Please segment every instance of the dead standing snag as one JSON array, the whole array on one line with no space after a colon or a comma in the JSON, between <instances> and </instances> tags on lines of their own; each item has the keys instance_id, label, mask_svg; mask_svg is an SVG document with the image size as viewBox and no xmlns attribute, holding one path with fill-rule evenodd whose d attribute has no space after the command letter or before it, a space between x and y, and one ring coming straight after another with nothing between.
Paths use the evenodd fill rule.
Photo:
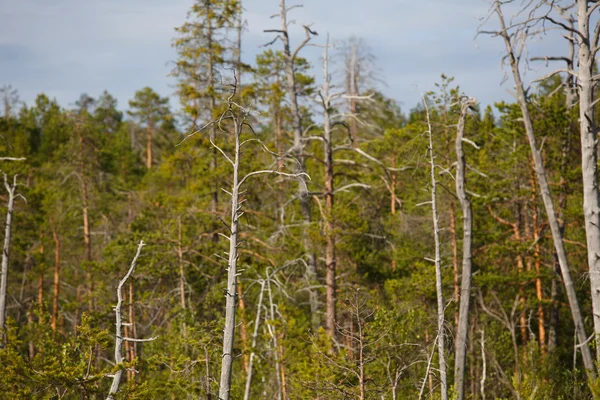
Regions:
<instances>
[{"instance_id":1,"label":"dead standing snag","mask_svg":"<svg viewBox=\"0 0 600 400\"><path fill-rule=\"evenodd\" d=\"M219 393L219 400L230 400L230 394L232 374L232 366L234 358L233 347L235 334L238 266L238 250L240 246L239 235L239 221L243 214L241 197L244 192L241 187L250 177L267 174L276 175L300 179L300 186L306 190L306 185L303 178L310 178L305 172L289 173L268 169L249 172L245 175L240 175L241 157L241 150L244 146L256 142L266 152L273 154L259 139L253 138L242 140L242 134L245 128L253 133L252 129L247 121L250 114L250 110L239 105L233 100L237 91L237 81L234 76L234 82L231 86L231 93L227 100L227 108L217 120L212 121L205 125L205 128L214 126L224 133L233 132L234 148L233 154L229 154L216 144L212 137L209 138L212 147L222 155L232 168L232 185L230 191L223 189L231 198L231 213L230 220L225 223L228 231L228 235L222 234L229 242L227 277L227 285L225 293L226 302L225 307L225 322L223 338L223 349ZM199 132L199 130L187 136L184 141Z\"/></svg>"},{"instance_id":2,"label":"dead standing snag","mask_svg":"<svg viewBox=\"0 0 600 400\"><path fill-rule=\"evenodd\" d=\"M115 364L119 369L113 374L106 376L113 378L109 393L106 400L115 400L115 397L119 390L120 383L123 373L123 365L122 348L123 342L146 342L155 340L157 337L145 339L136 339L122 336L122 327L129 324L122 322L121 308L123 300L122 291L124 285L134 271L137 261L145 244L143 241L140 241L136 254L133 259L130 267L127 273L120 281L117 288L117 304L115 307L116 322L115 345Z\"/></svg>"}]
</instances>

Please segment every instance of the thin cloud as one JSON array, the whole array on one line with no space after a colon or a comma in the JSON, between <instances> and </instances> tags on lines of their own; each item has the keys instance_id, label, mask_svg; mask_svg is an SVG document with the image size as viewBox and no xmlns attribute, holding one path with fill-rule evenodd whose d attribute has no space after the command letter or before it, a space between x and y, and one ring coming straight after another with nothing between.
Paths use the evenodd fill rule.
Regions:
<instances>
[{"instance_id":1,"label":"thin cloud","mask_svg":"<svg viewBox=\"0 0 600 400\"><path fill-rule=\"evenodd\" d=\"M149 85L163 95L172 95L174 80L168 76L175 53L171 46L175 28L183 23L193 0L114 0L92 1L68 0L0 0L0 85L11 84L19 90L22 99L31 104L38 93L44 92L66 106L73 103L82 91L96 96L106 89L118 99L121 107L125 107L135 91ZM482 37L478 39L479 48L473 40L481 17L487 13L489 5L482 0L431 0L425 3L405 0L305 0L304 6L291 11L290 20L297 21L291 28L291 40L297 44L304 36L302 24L310 25L321 34L314 41L322 42L326 33L330 33L332 40L344 39L352 35L363 37L374 52L381 77L388 85L381 90L408 108L419 102L419 94L413 90L416 84L424 90L431 89L442 73L453 76L460 87L486 104L510 97L500 85L503 75L500 65L502 45L498 40ZM264 49L260 47L274 37L263 29L278 28L280 21L269 17L279 11L279 0L245 0L247 30L244 39L243 59L249 63ZM540 42L539 54L557 53L561 48L554 40ZM320 48L307 48L303 54L318 67L321 55ZM281 48L281 43L275 43L274 48ZM289 5L298 4L289 0Z\"/></svg>"}]
</instances>

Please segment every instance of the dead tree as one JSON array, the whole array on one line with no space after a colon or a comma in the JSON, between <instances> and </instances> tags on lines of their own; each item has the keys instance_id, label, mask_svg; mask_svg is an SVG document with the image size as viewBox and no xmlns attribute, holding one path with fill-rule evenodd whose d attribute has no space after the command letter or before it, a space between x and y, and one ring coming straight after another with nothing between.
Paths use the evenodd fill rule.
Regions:
<instances>
[{"instance_id":1,"label":"dead tree","mask_svg":"<svg viewBox=\"0 0 600 400\"><path fill-rule=\"evenodd\" d=\"M115 307L116 324L115 343L115 367L119 369L113 374L107 375L107 377L112 377L113 380L106 400L115 400L119 389L124 367L123 365L124 361L122 354L122 346L124 342L147 342L155 340L158 337L154 337L146 339L137 339L123 336L122 331L123 327L129 324L122 321L121 309L123 300L123 287L134 271L138 259L145 244L143 241L140 241L137 250L130 267L126 274L119 282L117 289L117 304Z\"/></svg>"},{"instance_id":2,"label":"dead tree","mask_svg":"<svg viewBox=\"0 0 600 400\"><path fill-rule=\"evenodd\" d=\"M227 278L225 313L225 322L223 338L223 350L219 391L219 399L229 400L230 396L232 366L234 358L233 347L235 334L238 266L239 232L239 220L243 214L241 197L244 192L241 187L249 178L254 176L268 174L300 179L306 191L306 185L301 178L309 176L305 172L293 173L287 173L271 169L252 171L241 177L240 173L241 159L241 151L244 146L256 142L266 152L278 158L278 154L271 152L256 136L242 141L242 135L245 128L254 133L248 122L250 111L238 104L233 100L237 92L237 82L234 75L234 82L231 86L231 93L227 100L227 108L218 119L210 122L200 129L193 132L184 138L184 141L205 129L215 127L223 133L231 132L233 136L233 155L229 155L215 143L211 134L208 138L214 150L219 152L232 167L232 185L230 191L223 189L231 198L231 213L229 221L225 222L229 235L223 235L229 242Z\"/></svg>"},{"instance_id":3,"label":"dead tree","mask_svg":"<svg viewBox=\"0 0 600 400\"><path fill-rule=\"evenodd\" d=\"M560 161L560 173L558 203L557 215L561 232L564 234L565 223L564 212L566 208L569 181L566 178L569 154L571 150L573 132L574 130L574 121L572 121L563 132ZM555 277L553 277L551 285L551 297L552 307L549 319L548 340L547 350L551 353L555 351L557 343L557 334L559 322L559 309L557 299L559 295L560 285L560 265L555 252L554 255L554 265ZM567 74L564 90L565 96L565 104L567 112L571 112L576 102L576 86L574 76ZM567 64L567 68L574 69L575 51L575 46L574 29L572 29L566 36L568 47L568 55L564 60ZM574 20L569 16L567 23L570 28L574 27Z\"/></svg>"},{"instance_id":4,"label":"dead tree","mask_svg":"<svg viewBox=\"0 0 600 400\"><path fill-rule=\"evenodd\" d=\"M595 107L597 102L594 98L596 88L600 75L595 74L596 56L599 50L600 28L596 12L600 6L598 2L586 0L577 0L565 8L553 1L543 0L538 6L546 5L547 12L541 16L539 20L551 22L556 27L565 31L565 36L571 43L571 51L568 57L536 57L548 61L566 61L566 68L557 69L542 79L561 73L566 73L568 86L575 78L579 104L579 122L581 145L581 157L583 192L583 206L587 246L587 251L595 336L597 362L600 361L600 194L598 186L598 158L597 147L598 125L596 119ZM573 87L567 87L567 103L571 94ZM554 17L557 12L562 20ZM576 45L576 54L572 51L574 45Z\"/></svg>"},{"instance_id":5,"label":"dead tree","mask_svg":"<svg viewBox=\"0 0 600 400\"><path fill-rule=\"evenodd\" d=\"M582 316L566 254L561 229L555 211L541 151L536 139L531 115L529 111L527 95L519 67L520 61L526 49L526 40L529 28L525 25L512 25L507 28L501 6L501 0L495 0L492 11L497 15L500 25L500 30L494 31L488 31L480 30L479 34L488 34L502 38L504 42L506 51L506 59L511 69L514 81L517 100L521 110L525 130L533 158L537 181L545 208L557 256L559 262L572 317L574 321L575 329L588 379L591 384L596 379L596 372L591 352L588 343Z\"/></svg>"},{"instance_id":6,"label":"dead tree","mask_svg":"<svg viewBox=\"0 0 600 400\"><path fill-rule=\"evenodd\" d=\"M257 311L252 339L251 351L249 359L247 378L245 388L244 396L244 400L249 400L253 371L253 363L255 356L255 352L257 341L260 322L265 285L265 280L260 280L259 282L261 286L259 294L259 299L257 307Z\"/></svg>"},{"instance_id":7,"label":"dead tree","mask_svg":"<svg viewBox=\"0 0 600 400\"><path fill-rule=\"evenodd\" d=\"M337 261L336 256L333 214L334 196L334 173L333 158L332 135L332 124L330 112L332 96L330 94L329 58L328 54L329 46L329 36L328 34L325 46L324 44L323 65L324 80L322 89L319 93L321 105L323 109L323 134L325 177L325 211L324 215L325 221L326 253L325 251L326 275L326 327L330 334L335 337L336 325L337 321L336 316L337 295L336 276L336 267Z\"/></svg>"},{"instance_id":8,"label":"dead tree","mask_svg":"<svg viewBox=\"0 0 600 400\"><path fill-rule=\"evenodd\" d=\"M282 28L265 30L265 32L277 33L277 37L267 45L273 44L279 39L283 43L284 65L287 81L287 87L292 121L293 143L292 147L289 151L298 161L296 173L300 174L306 172L305 162L302 119L300 112L298 96L298 87L295 74L295 63L299 53L309 42L313 36L318 34L307 26L304 27L306 37L296 48L292 50L289 37L287 12L296 6L287 7L284 0L280 0L280 10L279 15ZM316 259L315 253L310 250L310 246L307 229L312 220L308 194L301 182L298 187L298 196L305 225L303 236L303 245L305 249L307 260L305 277L307 281L313 329L317 329L320 324L318 312L318 294L312 287L317 280Z\"/></svg>"},{"instance_id":9,"label":"dead tree","mask_svg":"<svg viewBox=\"0 0 600 400\"><path fill-rule=\"evenodd\" d=\"M6 339L5 332L6 317L7 295L8 272L10 251L10 247L12 232L12 220L14 208L14 202L17 197L25 198L21 195L16 193L17 183L17 175L14 176L12 184L9 184L7 175L4 173L4 185L8 193L7 216L6 215L5 234L3 248L1 268L0 287L0 347L3 347Z\"/></svg>"},{"instance_id":10,"label":"dead tree","mask_svg":"<svg viewBox=\"0 0 600 400\"><path fill-rule=\"evenodd\" d=\"M323 47L323 83L318 93L317 101L322 110L323 126L323 135L314 135L303 137L304 141L314 140L323 141L323 159L325 182L325 209L323 210L319 199L315 196L325 223L326 248L325 253L326 275L325 279L326 285L326 328L333 337L335 335L337 323L336 311L337 301L336 269L337 265L334 210L335 194L340 191L344 191L354 187L369 188L369 185L357 182L342 186L336 189L334 183L334 169L335 161L333 156L335 150L354 149L350 147L335 148L333 144L334 126L343 125L349 130L350 138L353 137L348 126L342 123L343 114L332 114L333 102L337 99L369 99L371 96L354 96L344 92L332 92L331 76L329 70L329 64L330 60L329 53L330 46L329 41L329 35L327 35L326 43L318 47ZM359 148L356 152L362 152Z\"/></svg>"},{"instance_id":11,"label":"dead tree","mask_svg":"<svg viewBox=\"0 0 600 400\"><path fill-rule=\"evenodd\" d=\"M600 3L596 2L590 7L590 0L577 0L577 25L575 33L579 68L576 73L577 85L579 93L579 116L582 158L583 192L583 203L589 267L594 326L597 354L597 362L600 362L600 197L598 185L598 164L597 141L598 127L595 120L595 110L594 89L599 79L600 75L594 75L594 69L596 65L596 56L599 50L600 24L596 23L595 28L590 32L590 25L595 12L599 7ZM572 70L567 72L572 75Z\"/></svg>"},{"instance_id":12,"label":"dead tree","mask_svg":"<svg viewBox=\"0 0 600 400\"><path fill-rule=\"evenodd\" d=\"M280 346L278 338L273 325L273 321L275 321L275 305L273 301L273 296L271 286L272 276L267 276L266 285L269 303L268 310L269 311L267 323L266 322L267 330L272 340L273 360L274 358L276 380L278 385L277 392L277 400L285 400L286 396L285 389L285 383L282 362L279 352ZM269 275L268 270L267 268L267 274Z\"/></svg>"},{"instance_id":13,"label":"dead tree","mask_svg":"<svg viewBox=\"0 0 600 400\"><path fill-rule=\"evenodd\" d=\"M433 134L430 119L430 115L427 101L423 96L423 102L425 107L427 120L427 132L429 143L428 151L431 174L431 199L430 203L431 205L435 247L435 257L433 261L435 266L437 305L437 325L438 333L437 338L439 362L439 368L441 387L441 396L442 400L448 400L447 387L447 369L445 355L445 338L444 325L445 321L444 314L445 309L444 305L443 294L441 266L440 243L440 236L439 219L437 207L436 188L437 190L436 167L433 143Z\"/></svg>"},{"instance_id":14,"label":"dead tree","mask_svg":"<svg viewBox=\"0 0 600 400\"><path fill-rule=\"evenodd\" d=\"M0 99L4 113L3 114L4 117L8 122L12 116L14 108L20 103L18 94L17 90L10 85L5 85L0 88Z\"/></svg>"},{"instance_id":15,"label":"dead tree","mask_svg":"<svg viewBox=\"0 0 600 400\"><path fill-rule=\"evenodd\" d=\"M365 86L374 83L378 80L375 75L374 56L371 54L371 50L363 39L353 36L343 42L341 49L341 55L343 58L344 83L346 96L346 119L348 126L349 134L358 140L359 129L365 124L361 121L359 106L361 89Z\"/></svg>"},{"instance_id":16,"label":"dead tree","mask_svg":"<svg viewBox=\"0 0 600 400\"><path fill-rule=\"evenodd\" d=\"M465 188L466 182L465 172L466 168L465 156L463 147L465 124L468 110L476 104L476 99L469 98L462 101L460 117L459 117L456 140L456 155L457 159L455 180L456 184L456 192L462 207L463 219L463 231L462 270L458 324L456 335L455 378L455 385L454 389L458 400L464 399L464 377L466 361L467 343L469 316L472 269L472 210L470 201Z\"/></svg>"}]
</instances>

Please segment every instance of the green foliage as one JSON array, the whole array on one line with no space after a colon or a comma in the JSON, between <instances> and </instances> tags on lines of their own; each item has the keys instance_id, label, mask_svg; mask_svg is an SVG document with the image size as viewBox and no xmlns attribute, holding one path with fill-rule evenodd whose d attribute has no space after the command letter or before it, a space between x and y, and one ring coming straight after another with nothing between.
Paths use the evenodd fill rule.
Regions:
<instances>
[{"instance_id":1,"label":"green foliage","mask_svg":"<svg viewBox=\"0 0 600 400\"><path fill-rule=\"evenodd\" d=\"M195 1L173 44L179 56L173 70L185 120L178 124L165 99L148 86L135 93L124 115L108 91L95 98L83 94L70 111L41 93L33 105L11 110L0 118L0 156L27 157L25 162L4 163L1 169L9 175L18 174L19 191L28 201L16 201L8 283L9 302L6 344L0 350L0 395L10 399L105 398L110 382L106 375L125 368L119 399L188 399L215 396L220 369L226 265L221 258L228 249L228 228L222 223L231 212L226 191L231 185L231 165L218 154L210 139L228 154L233 147L227 119L190 135L189 122L199 127L219 116L230 89L221 77L236 61L231 35L240 18L240 2L231 0ZM418 398L422 387L426 398L438 398L434 267L429 260L434 248L431 227L425 108L420 104L405 116L393 100L373 89L370 101L359 101L356 109L365 122L351 138L340 116L333 127L335 201L331 209L324 208L323 129L308 100L318 95L308 61L299 55L294 61L303 125L306 130L305 163L311 224L304 224L296 182L271 173L257 176L246 186L241 224L239 313L237 318L232 398L243 398L250 354L255 354L250 398L275 398L285 388L287 398L353 399L364 398ZM469 113L466 130L467 185L474 213L473 280L467 373L469 398L479 398L482 389L488 398L589 398L600 390L595 383L588 387L579 357L573 361L574 330L555 266L553 250L522 124L520 107L504 102ZM543 155L584 312L591 310L582 265L586 265L575 108L567 108L557 77L544 83L529 98L537 136L544 142ZM293 139L283 52L268 50L258 55L251 71L252 81L238 88L239 103L254 109L243 137L241 174L264 169L287 171L298 169L298 161L287 156ZM455 130L462 91L444 74L433 92L427 94L440 190L439 201L446 327L451 339L455 333L456 297L462 242L462 215L454 192ZM334 338L322 328L313 330L308 291L316 293L322 315L325 301L325 250L329 237L336 242L338 335ZM133 276L124 289L123 313L127 337L159 339L124 345L125 365L113 366L115 290L142 238L147 244ZM316 280L307 279L305 254L314 254L318 260ZM268 279L272 290L259 307L260 285ZM453 342L446 344L452 382ZM331 112L343 111L344 104L335 103ZM86 215L90 235L83 234ZM251 345L257 322L256 346Z\"/></svg>"}]
</instances>

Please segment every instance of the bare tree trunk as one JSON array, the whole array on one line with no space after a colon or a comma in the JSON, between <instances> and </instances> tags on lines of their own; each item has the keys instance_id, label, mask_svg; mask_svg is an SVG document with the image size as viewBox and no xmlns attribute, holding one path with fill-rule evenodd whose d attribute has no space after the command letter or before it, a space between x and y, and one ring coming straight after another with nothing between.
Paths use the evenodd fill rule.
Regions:
<instances>
[{"instance_id":1,"label":"bare tree trunk","mask_svg":"<svg viewBox=\"0 0 600 400\"><path fill-rule=\"evenodd\" d=\"M328 50L329 46L329 36L328 36L324 47L323 60L323 71L324 81L322 91L320 94L323 110L323 125L325 180L325 191L326 203L325 219L326 253L325 257L326 265L326 327L330 334L335 337L337 320L336 317L337 289L336 282L336 257L333 208L334 204L334 172L333 159L332 138L330 114L330 95L329 91L330 87Z\"/></svg>"},{"instance_id":2,"label":"bare tree trunk","mask_svg":"<svg viewBox=\"0 0 600 400\"><path fill-rule=\"evenodd\" d=\"M54 271L53 294L53 302L51 326L53 331L56 331L57 327L59 302L60 278L60 241L56 226L53 229L53 237L55 245L55 260Z\"/></svg>"},{"instance_id":3,"label":"bare tree trunk","mask_svg":"<svg viewBox=\"0 0 600 400\"><path fill-rule=\"evenodd\" d=\"M231 123L234 139L234 153L232 157L229 156L211 140L213 147L223 155L233 168L231 192L227 192L231 197L231 215L229 223L229 233L228 272L226 294L225 324L223 338L223 349L219 390L219 400L229 400L232 375L232 366L234 358L233 351L236 315L237 275L239 223L239 219L244 214L241 210L240 188L245 181L252 176L263 174L269 174L300 178L303 174L290 174L275 170L262 170L250 172L241 178L239 174L241 151L242 145L247 143L241 141L242 127L246 125L249 111L241 107L232 101L236 93L237 85L233 85L233 89L228 101L228 107L219 120L225 118ZM213 120L213 124L218 123Z\"/></svg>"},{"instance_id":4,"label":"bare tree trunk","mask_svg":"<svg viewBox=\"0 0 600 400\"><path fill-rule=\"evenodd\" d=\"M258 336L259 327L262 308L262 304L264 295L265 281L261 280L260 282L261 286L257 308L257 312L254 325L254 331L252 337L252 349L250 355L248 369L247 378L245 388L244 396L244 400L249 400L251 383L252 381L253 367L253 363L255 355L256 344Z\"/></svg>"},{"instance_id":5,"label":"bare tree trunk","mask_svg":"<svg viewBox=\"0 0 600 400\"><path fill-rule=\"evenodd\" d=\"M464 399L464 380L467 348L470 300L472 269L472 207L466 191L466 178L465 174L466 166L465 156L463 148L463 142L464 132L467 114L470 108L476 104L475 99L469 99L463 102L459 119L456 140L456 155L457 159L456 170L456 192L462 208L463 220L462 277L461 283L458 327L456 335L455 380L455 391L459 400Z\"/></svg>"},{"instance_id":6,"label":"bare tree trunk","mask_svg":"<svg viewBox=\"0 0 600 400\"><path fill-rule=\"evenodd\" d=\"M598 40L590 35L590 28L591 18L589 12L589 0L577 0L577 35L578 61L577 82L579 90L579 115L581 146L583 189L583 204L587 245L589 272L597 356L597 362L600 362L600 197L598 187L597 127L595 126L594 105L594 88L595 84L593 76ZM596 36L600 27L596 26Z\"/></svg>"},{"instance_id":7,"label":"bare tree trunk","mask_svg":"<svg viewBox=\"0 0 600 400\"><path fill-rule=\"evenodd\" d=\"M237 286L237 295L239 300L240 318L240 335L243 353L242 358L242 366L243 370L247 375L249 366L248 343L248 338L246 316L246 310L241 281Z\"/></svg>"},{"instance_id":8,"label":"bare tree trunk","mask_svg":"<svg viewBox=\"0 0 600 400\"><path fill-rule=\"evenodd\" d=\"M139 342L148 342L156 339L156 337L147 339L135 339L122 335L122 329L125 324L122 320L121 309L123 301L123 287L126 282L134 271L138 258L144 245L144 241L140 241L136 254L133 259L130 268L124 277L120 281L117 288L117 304L115 307L116 325L115 338L115 365L120 368L112 375L106 375L113 378L113 380L106 400L115 400L118 393L123 372L122 363L123 365L122 346L124 341Z\"/></svg>"},{"instance_id":9,"label":"bare tree trunk","mask_svg":"<svg viewBox=\"0 0 600 400\"><path fill-rule=\"evenodd\" d=\"M456 223L455 206L453 201L451 200L449 205L450 219L450 226L449 228L451 236L452 254L453 277L454 291L454 301L457 305L460 300L460 277L458 261L458 246L456 230ZM455 322L456 330L458 330L459 318L459 309L457 308L455 315ZM458 345L458 342L455 343Z\"/></svg>"},{"instance_id":10,"label":"bare tree trunk","mask_svg":"<svg viewBox=\"0 0 600 400\"><path fill-rule=\"evenodd\" d=\"M356 41L352 39L348 41L348 50L349 54L346 54L346 92L348 95L347 104L350 117L348 122L350 137L357 138L358 129L357 118L357 112L358 110L356 96L358 96L358 85L359 71L356 70L359 68L358 55L358 45Z\"/></svg>"},{"instance_id":11,"label":"bare tree trunk","mask_svg":"<svg viewBox=\"0 0 600 400\"><path fill-rule=\"evenodd\" d=\"M472 360L469 366L469 375L471 382L471 392L473 400L477 400L479 391L479 387L480 381L479 376L481 373L481 369L478 364L477 355L475 351L474 340L469 340L469 354ZM473 316L469 325L469 332L470 330L469 337L473 339L475 337L476 325L476 316Z\"/></svg>"},{"instance_id":12,"label":"bare tree trunk","mask_svg":"<svg viewBox=\"0 0 600 400\"><path fill-rule=\"evenodd\" d=\"M299 163L297 173L302 173L306 172L305 163L302 123L298 100L298 93L297 84L295 76L295 60L298 53L310 40L310 31L306 28L306 39L292 52L290 45L288 30L287 11L285 0L280 0L280 7L281 29L276 32L283 32L282 37L284 46L285 64L285 69L287 80L287 87L290 103L290 110L292 121L293 137L294 135L292 154L298 159ZM303 235L303 245L305 249L307 260L305 276L309 287L309 300L311 311L311 323L313 330L317 330L320 324L318 312L318 293L311 287L316 283L317 275L316 257L310 248L310 243L307 230L312 220L308 196L303 185L299 183L298 192L298 196L305 225L305 229Z\"/></svg>"},{"instance_id":13,"label":"bare tree trunk","mask_svg":"<svg viewBox=\"0 0 600 400\"><path fill-rule=\"evenodd\" d=\"M483 329L481 331L481 346L482 368L482 377L480 383L480 391L482 399L484 400L486 399L485 392L485 383L487 375L486 367L487 367L486 363L485 344L485 333Z\"/></svg>"},{"instance_id":14,"label":"bare tree trunk","mask_svg":"<svg viewBox=\"0 0 600 400\"><path fill-rule=\"evenodd\" d=\"M567 199L568 183L566 177L568 159L571 148L571 138L574 128L574 124L571 119L571 115L568 116L571 122L564 133L561 152L559 192L557 216L561 233L564 235L564 211L567 205ZM559 307L557 299L559 295L560 286L560 265L555 251L554 254L555 261L554 269L557 276L552 279L551 288L551 301L552 305L551 314L549 320L548 345L548 352L552 352L556 349L557 343L557 333L559 321ZM565 102L567 113L570 113L574 106L576 101L576 86L573 75L568 74L566 78L565 89ZM569 55L567 58L567 68L572 70L575 53L575 41L573 31L566 36L569 46ZM570 21L571 29L573 26L573 20Z\"/></svg>"},{"instance_id":15,"label":"bare tree trunk","mask_svg":"<svg viewBox=\"0 0 600 400\"><path fill-rule=\"evenodd\" d=\"M269 299L269 316L270 320L267 320L267 325L268 331L273 341L273 345L272 348L275 366L275 373L278 386L277 395L277 400L282 400L282 385L281 376L282 378L281 369L279 355L279 347L278 342L277 335L272 324L275 319L274 305L272 296L271 283L270 285L271 278L269 275L266 282L267 287L267 291Z\"/></svg>"},{"instance_id":16,"label":"bare tree trunk","mask_svg":"<svg viewBox=\"0 0 600 400\"><path fill-rule=\"evenodd\" d=\"M444 324L445 320L444 315L445 308L444 306L442 282L439 230L439 220L437 206L436 190L437 188L435 156L433 146L433 134L429 117L429 110L427 101L424 97L423 100L426 110L428 128L429 150L428 148L431 173L431 204L435 246L435 256L434 260L435 266L436 285L437 307L437 321L438 337L437 342L438 346L439 366L441 388L441 396L442 400L448 400L447 385L447 369L445 355L445 331Z\"/></svg>"},{"instance_id":17,"label":"bare tree trunk","mask_svg":"<svg viewBox=\"0 0 600 400\"><path fill-rule=\"evenodd\" d=\"M559 192L557 216L560 232L564 235L565 220L564 219L564 211L567 205L567 200L568 182L566 178L567 162L571 146L571 138L572 126L569 126L564 134L561 155ZM558 299L560 288L560 266L556 252L554 252L554 269L555 275L552 280L551 285L551 314L549 318L548 341L548 352L552 353L555 351L558 341L559 307ZM571 110L573 103L572 77L567 84L571 87L567 87L567 109Z\"/></svg>"},{"instance_id":18,"label":"bare tree trunk","mask_svg":"<svg viewBox=\"0 0 600 400\"><path fill-rule=\"evenodd\" d=\"M228 272L226 295L226 311L223 341L223 350L219 392L219 400L229 400L230 394L232 366L234 357L233 352L236 313L237 275L238 248L239 220L241 214L239 200L239 185L240 181L239 177L240 157L240 139L242 124L238 124L238 120L234 120L234 125L235 155L233 161L233 176L231 192L231 219L230 224Z\"/></svg>"},{"instance_id":19,"label":"bare tree trunk","mask_svg":"<svg viewBox=\"0 0 600 400\"><path fill-rule=\"evenodd\" d=\"M428 368L426 376L426 380L428 384L429 392L432 393L433 391L433 377ZM430 338L429 331L427 327L425 330L425 342L429 344ZM433 347L436 347L434 346L438 343L434 343ZM425 381L423 382L423 386L424 388ZM434 352L432 349L432 353Z\"/></svg>"},{"instance_id":20,"label":"bare tree trunk","mask_svg":"<svg viewBox=\"0 0 600 400\"><path fill-rule=\"evenodd\" d=\"M7 295L8 269L9 263L11 237L12 235L12 219L14 208L15 193L17 185L16 181L17 175L14 176L12 185L9 185L7 175L4 173L4 184L9 196L8 198L6 224L5 227L5 234L2 257L2 267L0 281L0 348L4 346L6 339L5 331L6 317Z\"/></svg>"},{"instance_id":21,"label":"bare tree trunk","mask_svg":"<svg viewBox=\"0 0 600 400\"><path fill-rule=\"evenodd\" d=\"M285 361L284 342L285 330L282 330L280 334L279 343L280 370L281 372L281 384L282 400L287 400L287 385L286 376Z\"/></svg>"},{"instance_id":22,"label":"bare tree trunk","mask_svg":"<svg viewBox=\"0 0 600 400\"><path fill-rule=\"evenodd\" d=\"M557 255L560 265L564 283L570 307L581 352L589 382L592 383L596 377L596 373L590 349L587 343L587 337L576 293L564 247L562 236L552 200L541 153L535 137L532 120L528 108L528 104L524 87L519 69L518 60L516 56L511 37L506 27L499 0L495 0L495 11L498 15L501 29L497 34L503 38L506 48L507 55L511 66L517 95L517 99L521 109L525 129L531 149L535 167L537 180L545 207ZM582 140L585 135L582 132Z\"/></svg>"},{"instance_id":23,"label":"bare tree trunk","mask_svg":"<svg viewBox=\"0 0 600 400\"><path fill-rule=\"evenodd\" d=\"M137 343L135 340L137 338L137 335L135 323L135 317L133 304L133 296L134 290L133 285L133 281L129 281L129 295L128 308L129 320L127 328L128 332L127 336L133 339L135 339L131 341L126 341L126 344L129 344L128 348L128 352L125 350L129 360L132 361L137 358ZM132 370L128 370L128 381L131 387L133 387L135 383L135 372Z\"/></svg>"},{"instance_id":24,"label":"bare tree trunk","mask_svg":"<svg viewBox=\"0 0 600 400\"><path fill-rule=\"evenodd\" d=\"M235 73L237 85L241 87L242 83L242 63L241 59L242 47L243 18L243 4L242 0L238 0L237 5L237 12L238 12L236 25L236 29L237 41L235 49Z\"/></svg>"}]
</instances>

